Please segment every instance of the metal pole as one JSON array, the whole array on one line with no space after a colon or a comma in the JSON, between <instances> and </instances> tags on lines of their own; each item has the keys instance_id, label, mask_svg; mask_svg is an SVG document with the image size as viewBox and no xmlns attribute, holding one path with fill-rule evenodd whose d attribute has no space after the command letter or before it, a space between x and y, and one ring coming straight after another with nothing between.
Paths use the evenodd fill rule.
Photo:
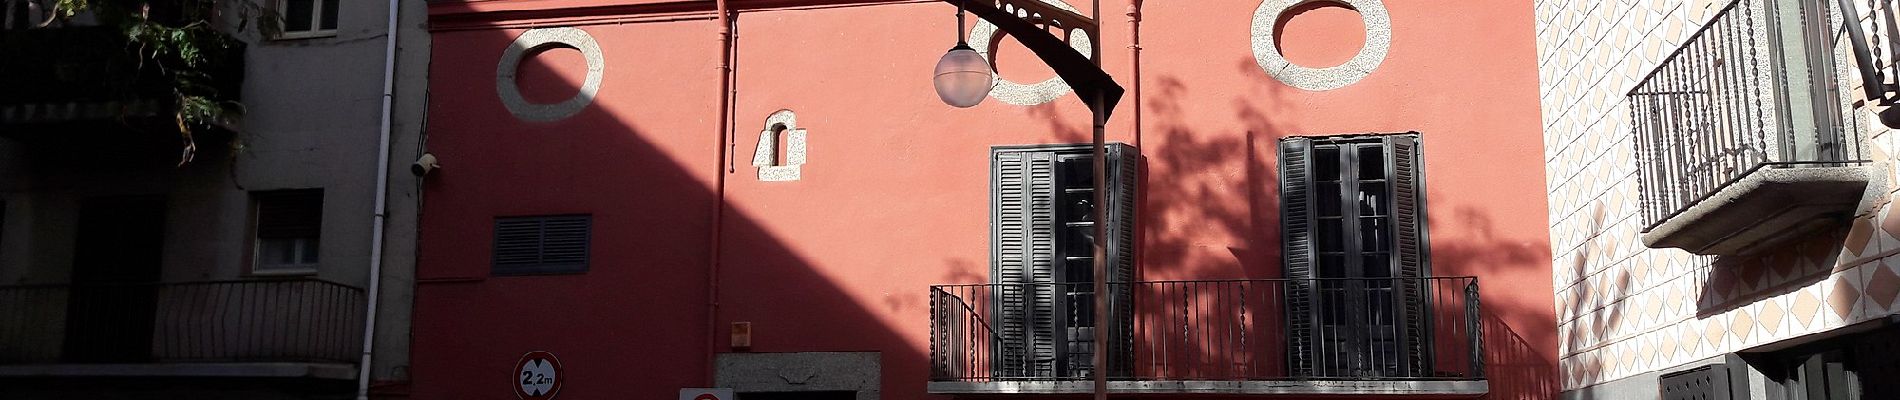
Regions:
<instances>
[{"instance_id":1,"label":"metal pole","mask_svg":"<svg viewBox=\"0 0 1900 400\"><path fill-rule=\"evenodd\" d=\"M1093 320L1094 342L1093 373L1095 386L1094 399L1103 400L1107 398L1107 321L1109 314L1107 286L1109 275L1106 248L1107 205L1105 131L1106 113L1101 92L1097 91L1091 100L1093 134L1092 145L1093 183L1092 218L1094 222L1093 258L1094 313Z\"/></svg>"},{"instance_id":2,"label":"metal pole","mask_svg":"<svg viewBox=\"0 0 1900 400\"><path fill-rule=\"evenodd\" d=\"M1107 165L1105 145L1105 126L1108 112L1102 90L1096 90L1090 101L1090 108L1092 112L1093 192L1092 214L1094 235L1093 245L1094 293L1094 360L1094 400L1106 400L1108 388L1106 376L1109 369L1107 364L1109 300L1107 281L1109 277L1106 243L1109 239L1107 235ZM1091 39L1091 58L1099 69L1101 64L1101 39L1098 30ZM1100 23L1100 0L1092 1L1090 19Z\"/></svg>"}]
</instances>

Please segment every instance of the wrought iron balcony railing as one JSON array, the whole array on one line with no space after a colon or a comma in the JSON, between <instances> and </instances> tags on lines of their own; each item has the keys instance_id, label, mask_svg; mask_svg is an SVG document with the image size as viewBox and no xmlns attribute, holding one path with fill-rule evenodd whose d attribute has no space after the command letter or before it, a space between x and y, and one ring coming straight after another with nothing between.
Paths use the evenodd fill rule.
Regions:
<instances>
[{"instance_id":1,"label":"wrought iron balcony railing","mask_svg":"<svg viewBox=\"0 0 1900 400\"><path fill-rule=\"evenodd\" d=\"M1724 254L1768 240L1769 231L1784 231L1820 215L1835 215L1840 201L1832 192L1854 192L1854 178L1833 187L1819 181L1840 181L1841 173L1795 172L1800 169L1857 166L1867 158L1844 94L1837 88L1846 86L1835 71L1826 12L1811 12L1821 3L1779 0L1733 0L1626 95L1631 117L1646 243L1654 247L1677 247L1703 254Z\"/></svg>"},{"instance_id":2,"label":"wrought iron balcony railing","mask_svg":"<svg viewBox=\"0 0 1900 400\"><path fill-rule=\"evenodd\" d=\"M133 284L0 286L0 364L84 363L263 362L305 362L354 363L360 349L364 308L363 289L320 280L299 279Z\"/></svg>"},{"instance_id":3,"label":"wrought iron balcony railing","mask_svg":"<svg viewBox=\"0 0 1900 400\"><path fill-rule=\"evenodd\" d=\"M1484 377L1477 283L1473 277L1417 278L1262 279L1110 283L1113 304L1119 314L1104 321L1110 334L1108 379L1120 381L1439 380L1480 380ZM1076 381L1092 379L1093 319L1089 317L1088 283L1076 284L994 284L932 286L931 357L933 381L976 382L1023 381ZM1050 305L1023 300L1040 297L1067 298ZM1057 296L1034 296L1035 291L1053 291ZM1290 297L1306 297L1310 302L1287 302Z\"/></svg>"}]
</instances>

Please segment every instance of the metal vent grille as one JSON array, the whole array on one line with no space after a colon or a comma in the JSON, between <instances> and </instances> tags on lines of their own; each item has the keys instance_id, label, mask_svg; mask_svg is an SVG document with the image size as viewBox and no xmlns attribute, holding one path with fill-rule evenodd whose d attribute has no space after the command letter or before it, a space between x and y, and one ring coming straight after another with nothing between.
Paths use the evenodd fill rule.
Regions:
<instances>
[{"instance_id":1,"label":"metal vent grille","mask_svg":"<svg viewBox=\"0 0 1900 400\"><path fill-rule=\"evenodd\" d=\"M589 245L591 241L591 216L582 215L560 216L510 217L496 219L492 273L496 275L526 275L576 273L585 272L588 267Z\"/></svg>"},{"instance_id":2,"label":"metal vent grille","mask_svg":"<svg viewBox=\"0 0 1900 400\"><path fill-rule=\"evenodd\" d=\"M1729 379L1726 366L1715 364L1663 375L1659 379L1662 400L1731 400L1729 389Z\"/></svg>"}]
</instances>

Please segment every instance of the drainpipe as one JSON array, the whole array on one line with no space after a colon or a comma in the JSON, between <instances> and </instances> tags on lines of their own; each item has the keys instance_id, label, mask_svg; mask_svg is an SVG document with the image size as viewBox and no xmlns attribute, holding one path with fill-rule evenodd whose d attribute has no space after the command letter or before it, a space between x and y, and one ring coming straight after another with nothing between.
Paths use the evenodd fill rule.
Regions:
<instances>
[{"instance_id":1,"label":"drainpipe","mask_svg":"<svg viewBox=\"0 0 1900 400\"><path fill-rule=\"evenodd\" d=\"M1141 92L1142 81L1141 76L1141 50L1139 30L1140 26L1142 0L1130 0L1126 13L1129 26L1129 46L1131 79L1130 84L1130 97L1134 106L1130 111L1132 115L1132 129L1134 146L1138 149L1142 149L1142 112L1143 106Z\"/></svg>"},{"instance_id":2,"label":"drainpipe","mask_svg":"<svg viewBox=\"0 0 1900 400\"><path fill-rule=\"evenodd\" d=\"M727 0L715 0L716 7L720 52L720 59L718 68L720 84L719 95L718 141L716 167L716 196L714 204L709 251L707 294L705 378L707 387L715 387L716 367L716 340L718 307L719 269L721 263L722 231L722 220L726 199L727 156L729 123L733 112L731 101L732 95L732 31Z\"/></svg>"},{"instance_id":3,"label":"drainpipe","mask_svg":"<svg viewBox=\"0 0 1900 400\"><path fill-rule=\"evenodd\" d=\"M392 124L391 120L396 60L399 6L399 0L389 0L381 108L379 128L379 143L372 235L373 240L369 259L370 263L363 339L357 386L357 400L367 400L371 376L374 338L379 300L385 225L387 214L388 167Z\"/></svg>"}]
</instances>

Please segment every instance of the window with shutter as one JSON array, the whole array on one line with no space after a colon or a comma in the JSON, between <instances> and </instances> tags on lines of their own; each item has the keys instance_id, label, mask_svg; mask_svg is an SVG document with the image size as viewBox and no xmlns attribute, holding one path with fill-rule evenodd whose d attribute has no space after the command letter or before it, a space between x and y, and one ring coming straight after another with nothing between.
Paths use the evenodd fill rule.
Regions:
<instances>
[{"instance_id":1,"label":"window with shutter","mask_svg":"<svg viewBox=\"0 0 1900 400\"><path fill-rule=\"evenodd\" d=\"M587 271L591 238L591 215L564 215L557 216L504 217L495 219L493 253L491 273L498 276L560 274L582 273Z\"/></svg>"},{"instance_id":2,"label":"window with shutter","mask_svg":"<svg viewBox=\"0 0 1900 400\"><path fill-rule=\"evenodd\" d=\"M254 236L252 252L252 269L254 273L274 274L295 273L315 273L319 265L320 236L322 220L323 193L321 189L299 189L256 192L252 193L254 216Z\"/></svg>"},{"instance_id":3,"label":"window with shutter","mask_svg":"<svg viewBox=\"0 0 1900 400\"><path fill-rule=\"evenodd\" d=\"M1097 325L1094 310L1094 207L1092 151L1088 145L1004 147L992 151L992 282L997 284L993 301L1000 329L995 348L996 377L1070 377L1093 376L1094 329L1108 329L1110 376L1127 375L1132 355L1132 298L1127 286L1113 283L1133 281L1135 204L1139 156L1133 147L1113 143L1107 148L1108 168L1106 245L1110 287L1110 314L1106 325Z\"/></svg>"},{"instance_id":4,"label":"window with shutter","mask_svg":"<svg viewBox=\"0 0 1900 400\"><path fill-rule=\"evenodd\" d=\"M1289 279L1286 303L1288 362L1292 376L1316 377L1420 376L1430 364L1429 323L1424 305L1427 270L1418 139L1415 133L1408 134L1286 138L1281 140L1281 203L1285 278Z\"/></svg>"}]
</instances>

